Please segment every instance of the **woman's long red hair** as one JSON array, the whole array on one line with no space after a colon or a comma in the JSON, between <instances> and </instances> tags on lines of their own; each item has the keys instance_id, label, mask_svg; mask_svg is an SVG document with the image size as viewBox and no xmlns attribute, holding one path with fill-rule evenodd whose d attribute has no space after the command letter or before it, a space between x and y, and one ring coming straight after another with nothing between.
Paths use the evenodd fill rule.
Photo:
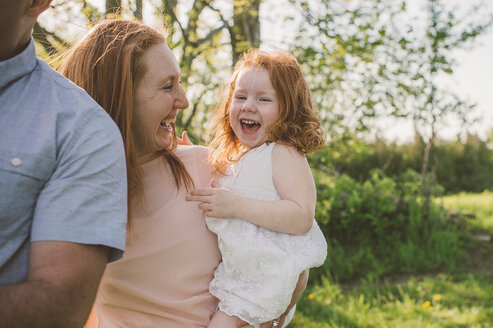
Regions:
<instances>
[{"instance_id":1,"label":"woman's long red hair","mask_svg":"<svg viewBox=\"0 0 493 328\"><path fill-rule=\"evenodd\" d=\"M130 223L132 206L142 198L143 189L142 180L135 142L133 101L135 89L146 73L147 68L142 59L144 52L154 45L166 42L167 31L160 33L140 22L125 20L105 20L95 25L86 36L63 55L58 68L59 72L64 75L86 91L97 103L109 113L121 131L126 155L128 190L128 206ZM162 151L168 162L174 175L177 186L181 187L183 181L187 189L193 185L193 181L180 160L174 155L173 150L176 146L176 138L173 133L173 142L169 149Z\"/></svg>"}]
</instances>

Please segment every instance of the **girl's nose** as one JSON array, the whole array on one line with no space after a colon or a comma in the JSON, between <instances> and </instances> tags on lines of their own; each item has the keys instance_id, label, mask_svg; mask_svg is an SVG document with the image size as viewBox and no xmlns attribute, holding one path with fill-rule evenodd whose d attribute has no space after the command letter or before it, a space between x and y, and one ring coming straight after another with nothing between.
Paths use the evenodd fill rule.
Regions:
<instances>
[{"instance_id":1,"label":"girl's nose","mask_svg":"<svg viewBox=\"0 0 493 328\"><path fill-rule=\"evenodd\" d=\"M256 111L256 107L255 102L248 98L244 103L240 110L243 111L255 112Z\"/></svg>"}]
</instances>

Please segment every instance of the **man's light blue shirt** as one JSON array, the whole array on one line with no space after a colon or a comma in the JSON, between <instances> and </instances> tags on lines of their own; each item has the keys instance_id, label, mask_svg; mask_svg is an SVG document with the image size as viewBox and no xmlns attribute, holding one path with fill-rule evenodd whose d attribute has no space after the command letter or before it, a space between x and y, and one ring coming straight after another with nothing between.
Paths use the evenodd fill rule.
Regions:
<instances>
[{"instance_id":1,"label":"man's light blue shirt","mask_svg":"<svg viewBox=\"0 0 493 328\"><path fill-rule=\"evenodd\" d=\"M125 244L127 193L124 149L119 130L106 112L81 89L49 67L43 60L36 58L34 44L32 40L27 48L17 56L0 63L0 284L8 284L26 281L30 243L36 241L62 241L85 244L101 244L112 248L112 260L120 256Z\"/></svg>"}]
</instances>

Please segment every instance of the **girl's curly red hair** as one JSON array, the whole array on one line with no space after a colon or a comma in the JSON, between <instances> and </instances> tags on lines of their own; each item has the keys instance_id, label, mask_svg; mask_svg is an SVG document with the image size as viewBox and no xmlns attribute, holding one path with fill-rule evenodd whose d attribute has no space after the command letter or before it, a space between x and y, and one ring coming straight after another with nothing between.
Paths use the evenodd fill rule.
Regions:
<instances>
[{"instance_id":1,"label":"girl's curly red hair","mask_svg":"<svg viewBox=\"0 0 493 328\"><path fill-rule=\"evenodd\" d=\"M292 54L284 52L267 52L254 49L244 54L234 67L231 80L212 118L209 134L213 137L209 145L211 151L210 156L210 161L219 172L224 172L226 166L238 160L239 153L245 149L230 126L229 113L235 87L239 73L244 67L256 67L267 70L279 102L279 116L276 122L268 128L265 141L278 143L292 146L303 155L325 147L326 135L322 128L321 123L315 112L310 90L302 72L300 65Z\"/></svg>"}]
</instances>

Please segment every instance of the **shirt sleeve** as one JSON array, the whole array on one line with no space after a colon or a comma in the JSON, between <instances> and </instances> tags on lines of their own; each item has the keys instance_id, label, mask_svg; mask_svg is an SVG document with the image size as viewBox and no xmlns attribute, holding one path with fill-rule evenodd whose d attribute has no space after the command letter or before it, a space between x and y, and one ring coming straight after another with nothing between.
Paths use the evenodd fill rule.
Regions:
<instances>
[{"instance_id":1,"label":"shirt sleeve","mask_svg":"<svg viewBox=\"0 0 493 328\"><path fill-rule=\"evenodd\" d=\"M61 136L60 144L57 157L57 166L54 172L40 193L35 207L31 237L31 241L63 241L86 244L106 245L112 248L109 260L114 260L120 258L125 245L126 222L127 216L127 185L124 148L119 130L109 116L100 108L77 121L73 129L67 129L67 136Z\"/></svg>"}]
</instances>

